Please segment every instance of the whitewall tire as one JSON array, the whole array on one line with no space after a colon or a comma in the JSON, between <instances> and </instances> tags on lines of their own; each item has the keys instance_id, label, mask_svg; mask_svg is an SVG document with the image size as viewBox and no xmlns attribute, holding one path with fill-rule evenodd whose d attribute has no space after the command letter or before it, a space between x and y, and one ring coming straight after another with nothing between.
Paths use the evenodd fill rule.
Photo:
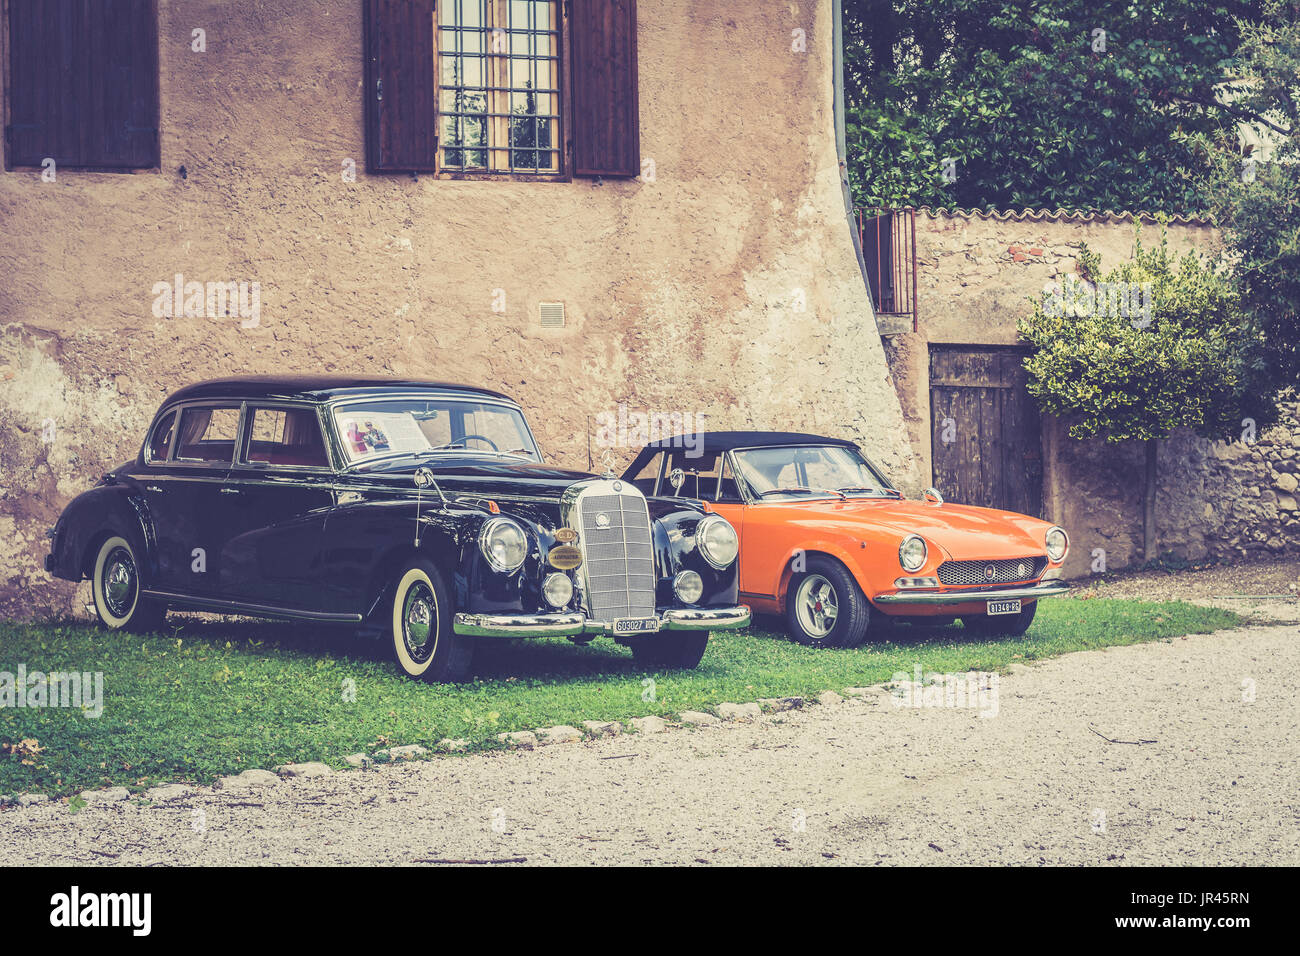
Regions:
<instances>
[{"instance_id":1,"label":"whitewall tire","mask_svg":"<svg viewBox=\"0 0 1300 956\"><path fill-rule=\"evenodd\" d=\"M95 611L99 622L108 629L146 632L158 628L165 619L165 606L143 596L138 558L131 544L121 536L111 536L104 541L98 550L91 575L92 594Z\"/></svg>"},{"instance_id":2,"label":"whitewall tire","mask_svg":"<svg viewBox=\"0 0 1300 956\"><path fill-rule=\"evenodd\" d=\"M452 626L454 615L449 591L436 565L422 558L414 558L399 570L393 588L390 627L390 638L394 659L403 673L412 678L435 682L464 680L471 672L474 643L472 638L454 634Z\"/></svg>"}]
</instances>

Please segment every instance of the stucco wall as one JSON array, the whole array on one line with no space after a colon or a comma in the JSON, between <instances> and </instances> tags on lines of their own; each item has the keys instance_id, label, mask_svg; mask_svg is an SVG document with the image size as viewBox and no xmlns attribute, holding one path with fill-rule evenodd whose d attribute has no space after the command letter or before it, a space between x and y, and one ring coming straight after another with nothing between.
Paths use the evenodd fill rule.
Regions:
<instances>
[{"instance_id":1,"label":"stucco wall","mask_svg":"<svg viewBox=\"0 0 1300 956\"><path fill-rule=\"evenodd\" d=\"M548 458L584 468L596 416L626 402L632 410L704 414L709 427L803 428L857 437L907 487L917 486L910 450L843 213L833 135L831 2L733 5L693 0L642 0L639 4L641 154L654 162L654 181L462 182L364 173L361 0L160 0L162 171L123 175L60 171L52 184L32 170L0 173L0 535L0 614L67 609L72 590L40 571L45 531L68 498L135 452L158 400L177 386L214 376L281 371L357 371L447 379L499 388L523 402ZM180 273L188 280L260 282L261 323L245 329L238 319L154 318L152 286ZM568 327L541 329L538 302L564 301ZM207 53L190 51L192 29L206 30ZM358 164L355 183L341 176L347 159Z\"/></svg>"},{"instance_id":2,"label":"stucco wall","mask_svg":"<svg viewBox=\"0 0 1300 956\"><path fill-rule=\"evenodd\" d=\"M1029 299L1059 277L1077 273L1079 246L1087 244L1108 268L1131 257L1135 227L1132 215L1032 212L991 214L919 210L916 217L918 332L889 336L887 351L908 428L925 477L932 473L928 353L930 344L1016 345L1018 319L1030 310ZM1160 485L1157 504L1161 551L1182 559L1231 558L1255 552L1300 551L1300 516L1294 492L1300 467L1300 428L1290 413L1281 425L1250 442L1206 442L1183 430L1162 445L1159 455ZM1104 567L1114 570L1142 560L1141 498L1144 454L1137 443L1080 442L1069 439L1055 421L1044 421L1044 516L1070 530L1073 548L1066 572L1075 576L1093 573L1097 550L1104 551ZM1212 251L1218 241L1215 231L1205 223L1178 219L1167 226L1171 249ZM1146 220L1142 235L1149 242L1158 240L1159 226Z\"/></svg>"}]
</instances>

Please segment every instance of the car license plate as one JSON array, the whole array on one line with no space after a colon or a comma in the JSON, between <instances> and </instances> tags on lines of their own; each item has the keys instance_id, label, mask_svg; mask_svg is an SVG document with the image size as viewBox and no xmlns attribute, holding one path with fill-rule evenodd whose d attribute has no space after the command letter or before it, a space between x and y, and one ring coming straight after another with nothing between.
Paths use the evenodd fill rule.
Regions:
<instances>
[{"instance_id":1,"label":"car license plate","mask_svg":"<svg viewBox=\"0 0 1300 956\"><path fill-rule=\"evenodd\" d=\"M992 601L987 601L987 614L991 616L996 615L1004 615L1021 613L1021 600Z\"/></svg>"},{"instance_id":2,"label":"car license plate","mask_svg":"<svg viewBox=\"0 0 1300 956\"><path fill-rule=\"evenodd\" d=\"M658 618L628 618L615 620L613 626L614 633L621 634L656 632L660 629Z\"/></svg>"}]
</instances>

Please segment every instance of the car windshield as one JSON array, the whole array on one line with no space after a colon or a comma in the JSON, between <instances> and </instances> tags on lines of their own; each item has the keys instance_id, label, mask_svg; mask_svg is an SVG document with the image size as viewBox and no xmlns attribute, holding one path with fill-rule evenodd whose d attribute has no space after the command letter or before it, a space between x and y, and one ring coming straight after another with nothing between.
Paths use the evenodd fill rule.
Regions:
<instances>
[{"instance_id":1,"label":"car windshield","mask_svg":"<svg viewBox=\"0 0 1300 956\"><path fill-rule=\"evenodd\" d=\"M810 446L784 446L735 451L734 456L740 476L756 497L762 500L797 500L813 497L892 497L898 495L887 480L855 448L835 445L814 445Z\"/></svg>"},{"instance_id":2,"label":"car windshield","mask_svg":"<svg viewBox=\"0 0 1300 956\"><path fill-rule=\"evenodd\" d=\"M508 405L436 397L422 398L409 397L346 403L334 408L332 416L340 443L352 464L400 457L473 456L511 457L540 462L541 457L520 411Z\"/></svg>"}]
</instances>

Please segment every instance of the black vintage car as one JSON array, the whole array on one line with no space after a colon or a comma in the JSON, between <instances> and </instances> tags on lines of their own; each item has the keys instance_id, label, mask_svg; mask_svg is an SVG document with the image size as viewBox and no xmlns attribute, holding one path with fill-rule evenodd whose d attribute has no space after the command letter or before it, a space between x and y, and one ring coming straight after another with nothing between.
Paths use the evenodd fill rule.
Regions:
<instances>
[{"instance_id":1,"label":"black vintage car","mask_svg":"<svg viewBox=\"0 0 1300 956\"><path fill-rule=\"evenodd\" d=\"M317 377L237 377L185 387L162 402L137 459L111 472L69 504L55 526L46 570L67 580L91 579L95 613L107 628L150 629L170 607L337 624L385 635L402 670L411 677L448 681L468 675L478 638L559 635L581 643L603 634L630 647L637 661L649 666L694 667L702 657L710 630L745 626L751 611L737 602L737 535L727 521L694 502L647 498L630 482L546 466L519 406L501 393L435 382Z\"/></svg>"}]
</instances>

